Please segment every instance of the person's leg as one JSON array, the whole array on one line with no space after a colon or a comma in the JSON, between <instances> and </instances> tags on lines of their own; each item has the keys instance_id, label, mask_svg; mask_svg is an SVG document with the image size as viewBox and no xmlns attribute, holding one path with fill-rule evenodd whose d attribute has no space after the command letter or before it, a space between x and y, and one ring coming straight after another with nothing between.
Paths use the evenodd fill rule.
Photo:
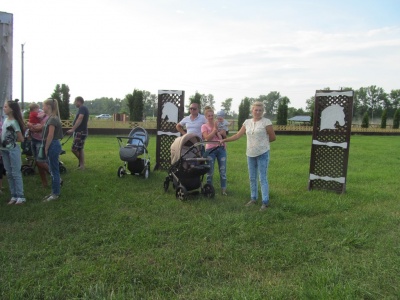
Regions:
<instances>
[{"instance_id":1,"label":"person's leg","mask_svg":"<svg viewBox=\"0 0 400 300\"><path fill-rule=\"evenodd\" d=\"M253 157L247 157L248 163L249 176L250 182L251 200L256 201L258 197L258 191L257 172L257 158Z\"/></svg>"},{"instance_id":2,"label":"person's leg","mask_svg":"<svg viewBox=\"0 0 400 300\"><path fill-rule=\"evenodd\" d=\"M33 138L31 142L32 154L35 159L36 166L38 167L39 176L40 176L43 188L44 187L48 187L47 174L49 174L49 169L47 163L43 161L38 160L38 154L40 146L42 142L38 140L34 139Z\"/></svg>"},{"instance_id":3,"label":"person's leg","mask_svg":"<svg viewBox=\"0 0 400 300\"><path fill-rule=\"evenodd\" d=\"M41 162L37 161L36 164L38 168L39 175L41 179L42 185L45 188L49 187L48 186L47 174L49 174L50 173L49 168L47 163L43 162Z\"/></svg>"},{"instance_id":4,"label":"person's leg","mask_svg":"<svg viewBox=\"0 0 400 300\"><path fill-rule=\"evenodd\" d=\"M19 144L16 144L15 148L9 150L9 155L10 169L11 169L9 173L11 178L13 182L13 186L15 195L16 198L17 196L17 200L16 204L20 204L24 202L25 202L24 190L22 176L21 168L22 164L21 157L21 150ZM9 176L8 174L7 177Z\"/></svg>"},{"instance_id":5,"label":"person's leg","mask_svg":"<svg viewBox=\"0 0 400 300\"><path fill-rule=\"evenodd\" d=\"M268 173L269 157L269 151L266 152L258 157L259 173L259 178L261 187L262 201L263 204L268 205L269 199L269 189L267 173Z\"/></svg>"},{"instance_id":6,"label":"person's leg","mask_svg":"<svg viewBox=\"0 0 400 300\"><path fill-rule=\"evenodd\" d=\"M205 151L204 157L208 157L211 158L208 163L209 163L210 168L206 176L206 181L208 184L212 184L213 180L214 167L215 163L215 151L213 151L211 152L212 149L208 149L210 150Z\"/></svg>"},{"instance_id":7,"label":"person's leg","mask_svg":"<svg viewBox=\"0 0 400 300\"><path fill-rule=\"evenodd\" d=\"M59 141L57 140L53 140L49 147L48 152L48 161L52 178L52 194L58 196L60 195L61 186L60 183L59 162L59 155L61 151L61 146Z\"/></svg>"},{"instance_id":8,"label":"person's leg","mask_svg":"<svg viewBox=\"0 0 400 300\"><path fill-rule=\"evenodd\" d=\"M220 176L220 183L223 196L224 195L226 195L227 180L226 171L226 160L227 156L226 151L224 147L219 147L217 155L218 164Z\"/></svg>"},{"instance_id":9,"label":"person's leg","mask_svg":"<svg viewBox=\"0 0 400 300\"><path fill-rule=\"evenodd\" d=\"M74 135L74 139L72 147L72 151L77 158L79 163L78 168L79 169L83 170L85 167L85 161L84 146L87 135L87 133L83 132L76 132Z\"/></svg>"},{"instance_id":10,"label":"person's leg","mask_svg":"<svg viewBox=\"0 0 400 300\"><path fill-rule=\"evenodd\" d=\"M17 195L15 191L14 178L13 180L11 169L12 171L12 168L10 160L10 152L8 151L2 151L3 163L7 173L7 179L11 196L11 201L8 203L11 204L15 203L17 199Z\"/></svg>"},{"instance_id":11,"label":"person's leg","mask_svg":"<svg viewBox=\"0 0 400 300\"><path fill-rule=\"evenodd\" d=\"M84 149L82 146L82 148L79 152L79 159L80 169L82 169L82 171L85 167L85 160Z\"/></svg>"}]
</instances>

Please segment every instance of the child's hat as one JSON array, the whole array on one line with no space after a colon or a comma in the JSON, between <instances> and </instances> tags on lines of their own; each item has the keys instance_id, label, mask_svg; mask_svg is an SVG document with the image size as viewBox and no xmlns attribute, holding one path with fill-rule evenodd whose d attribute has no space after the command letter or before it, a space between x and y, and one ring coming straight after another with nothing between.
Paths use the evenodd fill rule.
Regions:
<instances>
[{"instance_id":1,"label":"child's hat","mask_svg":"<svg viewBox=\"0 0 400 300\"><path fill-rule=\"evenodd\" d=\"M222 110L220 111L218 111L217 114L218 117L224 117L225 116L225 112Z\"/></svg>"}]
</instances>

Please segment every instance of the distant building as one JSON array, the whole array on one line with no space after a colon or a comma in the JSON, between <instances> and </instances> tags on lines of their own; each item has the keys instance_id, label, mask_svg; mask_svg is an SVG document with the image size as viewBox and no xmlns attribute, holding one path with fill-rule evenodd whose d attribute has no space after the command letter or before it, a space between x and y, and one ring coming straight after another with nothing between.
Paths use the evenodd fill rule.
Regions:
<instances>
[{"instance_id":1,"label":"distant building","mask_svg":"<svg viewBox=\"0 0 400 300\"><path fill-rule=\"evenodd\" d=\"M289 119L288 120L289 124L293 124L292 125L296 123L300 123L300 125L311 125L311 117L309 116L295 116Z\"/></svg>"}]
</instances>

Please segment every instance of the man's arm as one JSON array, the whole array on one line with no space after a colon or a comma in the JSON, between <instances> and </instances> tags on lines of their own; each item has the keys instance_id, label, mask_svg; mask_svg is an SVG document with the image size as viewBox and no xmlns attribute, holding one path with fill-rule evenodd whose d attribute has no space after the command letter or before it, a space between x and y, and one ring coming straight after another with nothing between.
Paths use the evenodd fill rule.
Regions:
<instances>
[{"instance_id":1,"label":"man's arm","mask_svg":"<svg viewBox=\"0 0 400 300\"><path fill-rule=\"evenodd\" d=\"M67 134L72 134L79 126L81 124L84 117L84 115L83 114L79 114L78 118L77 118L75 123L71 129L67 131Z\"/></svg>"},{"instance_id":2,"label":"man's arm","mask_svg":"<svg viewBox=\"0 0 400 300\"><path fill-rule=\"evenodd\" d=\"M176 126L176 129L183 135L187 134L186 133L183 128L183 127L179 122Z\"/></svg>"}]
</instances>

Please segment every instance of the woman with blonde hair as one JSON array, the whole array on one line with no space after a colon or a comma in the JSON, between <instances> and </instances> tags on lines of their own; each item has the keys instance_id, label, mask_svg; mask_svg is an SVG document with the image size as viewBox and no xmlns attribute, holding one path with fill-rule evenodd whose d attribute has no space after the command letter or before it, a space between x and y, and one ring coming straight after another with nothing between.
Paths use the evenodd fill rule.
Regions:
<instances>
[{"instance_id":1,"label":"woman with blonde hair","mask_svg":"<svg viewBox=\"0 0 400 300\"><path fill-rule=\"evenodd\" d=\"M210 170L207 175L207 183L212 184L213 177L214 171L215 160L217 159L218 163L220 178L221 191L222 195L227 196L226 188L227 184L226 169L226 161L227 157L225 145L219 145L218 141L226 137L226 133L224 131L221 135L218 130L218 121L215 121L214 116L214 110L210 107L206 107L204 111L205 116L207 120L207 123L201 126L202 138L206 141L214 141L217 143L207 143L204 156L211 157Z\"/></svg>"},{"instance_id":2,"label":"woman with blonde hair","mask_svg":"<svg viewBox=\"0 0 400 300\"><path fill-rule=\"evenodd\" d=\"M246 153L247 157L250 183L251 199L245 206L251 206L255 204L258 197L258 186L257 175L258 175L261 187L262 201L261 211L265 210L269 204L269 188L267 176L269 160L270 147L270 143L276 140L275 133L272 126L272 122L268 119L263 117L264 107L262 102L254 102L251 109L252 118L245 121L239 131L234 135L228 138L222 139L221 142L228 142L237 140L245 134L247 135L247 146Z\"/></svg>"},{"instance_id":3,"label":"woman with blonde hair","mask_svg":"<svg viewBox=\"0 0 400 300\"><path fill-rule=\"evenodd\" d=\"M48 118L43 131L44 151L49 166L50 172L52 179L52 186L51 184L52 193L44 198L43 201L46 202L58 199L60 194L61 188L61 181L59 169L59 157L61 150L61 145L60 140L63 137L61 121L59 117L58 101L54 99L50 98L45 100L43 104L43 111L47 114Z\"/></svg>"}]
</instances>

